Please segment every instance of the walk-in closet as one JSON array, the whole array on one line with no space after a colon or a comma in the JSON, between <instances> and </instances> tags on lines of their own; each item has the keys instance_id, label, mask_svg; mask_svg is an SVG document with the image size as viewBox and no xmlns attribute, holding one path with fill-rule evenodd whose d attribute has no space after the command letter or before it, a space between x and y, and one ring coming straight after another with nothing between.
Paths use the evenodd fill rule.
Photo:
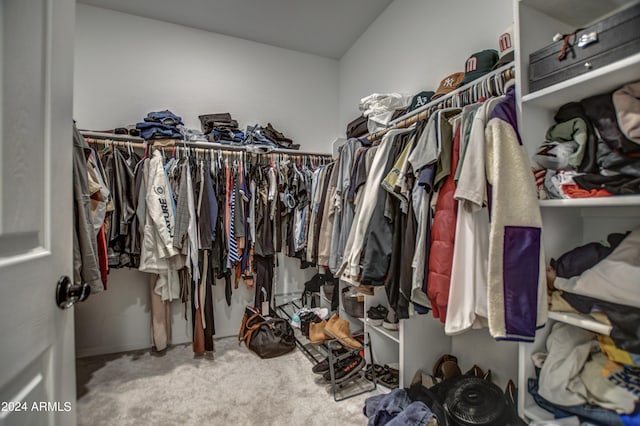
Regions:
<instances>
[{"instance_id":1,"label":"walk-in closet","mask_svg":"<svg viewBox=\"0 0 640 426\"><path fill-rule=\"evenodd\" d=\"M640 426L640 70L640 2L636 0L237 0L132 2L124 0L5 0L0 3L0 332L0 425L285 425Z\"/></svg>"}]
</instances>

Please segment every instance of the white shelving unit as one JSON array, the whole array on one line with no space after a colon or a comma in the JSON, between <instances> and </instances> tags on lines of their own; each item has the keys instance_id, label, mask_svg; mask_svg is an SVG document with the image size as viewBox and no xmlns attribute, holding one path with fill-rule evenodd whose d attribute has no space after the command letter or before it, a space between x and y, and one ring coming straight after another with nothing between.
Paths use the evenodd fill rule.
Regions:
<instances>
[{"instance_id":1,"label":"white shelving unit","mask_svg":"<svg viewBox=\"0 0 640 426\"><path fill-rule=\"evenodd\" d=\"M519 127L522 140L529 154L533 154L542 140L547 129L554 123L553 117L558 108L566 103L614 90L626 83L640 80L640 52L584 74L532 93L528 86L529 54L550 44L555 33L570 33L632 4L638 0L514 0L514 14L516 41L516 57ZM557 200L540 200L543 222L543 238L547 263L551 257L556 257L577 246L595 241L604 240L609 233L629 231L640 224L640 195L581 199ZM537 333L535 342L530 344L520 343L518 349L518 403L520 414L530 420L547 420L553 418L552 414L537 406L527 391L527 380L535 375L531 354L545 350L546 339L554 322L559 321L597 333L609 335L611 326L596 321L590 317L577 314L550 312L548 324Z\"/></svg>"},{"instance_id":2,"label":"white shelving unit","mask_svg":"<svg viewBox=\"0 0 640 426\"><path fill-rule=\"evenodd\" d=\"M600 334L609 335L613 326L598 321L585 315L575 313L557 312L549 312L549 318L555 321L563 322L569 324L594 332Z\"/></svg>"},{"instance_id":3,"label":"white shelving unit","mask_svg":"<svg viewBox=\"0 0 640 426\"><path fill-rule=\"evenodd\" d=\"M361 326L364 324L364 329L371 339L374 362L380 365L398 363L400 372L399 387L408 386L415 372L419 369L430 371L434 363L442 354L451 352L451 339L444 334L442 324L432 318L431 314L421 315L413 315L407 319L399 320L399 330L390 330L380 326L374 326L368 323L365 318L351 318L340 305L340 315ZM375 288L374 295L366 295L364 304L365 316L369 308L381 304L388 307L388 302L385 290L383 286ZM359 284L353 280L340 278L341 288L345 286L356 286ZM366 362L372 362L368 358Z\"/></svg>"},{"instance_id":4,"label":"white shelving unit","mask_svg":"<svg viewBox=\"0 0 640 426\"><path fill-rule=\"evenodd\" d=\"M540 207L635 207L640 206L640 195L619 195L621 196L593 198L571 199L563 199L541 200L539 201Z\"/></svg>"}]
</instances>

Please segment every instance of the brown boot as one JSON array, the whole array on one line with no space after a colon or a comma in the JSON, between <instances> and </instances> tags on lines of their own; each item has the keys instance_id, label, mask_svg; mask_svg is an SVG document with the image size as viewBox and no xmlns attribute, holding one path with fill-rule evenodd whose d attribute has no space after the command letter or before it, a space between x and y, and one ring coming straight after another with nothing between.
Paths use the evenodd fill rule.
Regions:
<instances>
[{"instance_id":1,"label":"brown boot","mask_svg":"<svg viewBox=\"0 0 640 426\"><path fill-rule=\"evenodd\" d=\"M336 321L340 319L338 313L334 313L327 322L324 328L326 331L327 329L331 330L331 329L334 325ZM332 337L331 335L327 334L328 337Z\"/></svg>"},{"instance_id":2,"label":"brown boot","mask_svg":"<svg viewBox=\"0 0 640 426\"><path fill-rule=\"evenodd\" d=\"M331 319L324 330L326 334L334 338L339 340L342 344L350 348L355 349L361 348L363 346L359 342L352 337L349 326L349 321L338 318L331 325Z\"/></svg>"},{"instance_id":3,"label":"brown boot","mask_svg":"<svg viewBox=\"0 0 640 426\"><path fill-rule=\"evenodd\" d=\"M329 337L325 334L324 329L327 324L327 320L323 320L318 323L311 323L309 327L309 340L314 344L322 344Z\"/></svg>"}]
</instances>

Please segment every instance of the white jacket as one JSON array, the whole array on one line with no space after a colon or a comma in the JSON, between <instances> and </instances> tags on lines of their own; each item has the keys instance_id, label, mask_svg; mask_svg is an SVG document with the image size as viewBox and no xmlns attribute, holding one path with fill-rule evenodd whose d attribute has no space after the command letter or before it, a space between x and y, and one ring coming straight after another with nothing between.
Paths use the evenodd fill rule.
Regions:
<instances>
[{"instance_id":1,"label":"white jacket","mask_svg":"<svg viewBox=\"0 0 640 426\"><path fill-rule=\"evenodd\" d=\"M141 246L141 254L139 270L143 272L155 273L160 275L155 288L156 293L162 296L162 300L171 300L179 297L179 283L177 271L184 267L185 259L173 245L173 234L175 223L175 214L169 182L164 170L162 157L159 151L155 151L151 159L143 164L144 187L146 188L145 201L146 210L144 220L143 240Z\"/></svg>"}]
</instances>

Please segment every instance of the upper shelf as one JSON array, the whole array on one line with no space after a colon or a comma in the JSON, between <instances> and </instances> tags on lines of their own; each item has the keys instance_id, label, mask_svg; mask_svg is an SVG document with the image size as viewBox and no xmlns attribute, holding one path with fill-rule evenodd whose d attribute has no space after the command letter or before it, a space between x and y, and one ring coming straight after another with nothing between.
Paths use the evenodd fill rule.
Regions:
<instances>
[{"instance_id":1,"label":"upper shelf","mask_svg":"<svg viewBox=\"0 0 640 426\"><path fill-rule=\"evenodd\" d=\"M555 109L566 103L583 99L590 96L608 92L616 89L626 83L640 80L640 52L636 54L600 68L523 96L522 100L523 104Z\"/></svg>"},{"instance_id":2,"label":"upper shelf","mask_svg":"<svg viewBox=\"0 0 640 426\"><path fill-rule=\"evenodd\" d=\"M551 319L579 327L603 335L609 335L613 326L598 321L588 316L575 313L549 311L547 316Z\"/></svg>"},{"instance_id":3,"label":"upper shelf","mask_svg":"<svg viewBox=\"0 0 640 426\"><path fill-rule=\"evenodd\" d=\"M539 200L540 207L634 207L640 207L640 195L618 195L616 196L605 197L587 198L563 199Z\"/></svg>"},{"instance_id":4,"label":"upper shelf","mask_svg":"<svg viewBox=\"0 0 640 426\"><path fill-rule=\"evenodd\" d=\"M584 26L624 6L634 2L627 0L564 0L560 1L556 0L520 0L522 4L526 5L560 21L577 28Z\"/></svg>"}]
</instances>

